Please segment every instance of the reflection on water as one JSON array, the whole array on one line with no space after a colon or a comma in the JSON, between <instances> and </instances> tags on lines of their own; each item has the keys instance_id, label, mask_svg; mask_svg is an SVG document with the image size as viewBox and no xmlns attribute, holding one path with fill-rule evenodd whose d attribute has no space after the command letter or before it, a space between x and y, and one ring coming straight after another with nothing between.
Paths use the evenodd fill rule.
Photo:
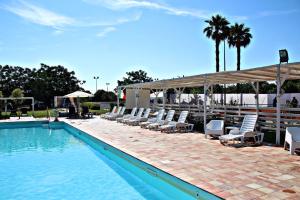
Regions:
<instances>
[{"instance_id":1,"label":"reflection on water","mask_svg":"<svg viewBox=\"0 0 300 200\"><path fill-rule=\"evenodd\" d=\"M28 151L36 150L49 151L62 151L66 148L75 144L79 145L81 141L75 140L73 136L65 132L63 132L57 129L50 129L42 127L36 127L32 128L28 128L6 129L0 129L0 152L3 153L21 152Z\"/></svg>"}]
</instances>

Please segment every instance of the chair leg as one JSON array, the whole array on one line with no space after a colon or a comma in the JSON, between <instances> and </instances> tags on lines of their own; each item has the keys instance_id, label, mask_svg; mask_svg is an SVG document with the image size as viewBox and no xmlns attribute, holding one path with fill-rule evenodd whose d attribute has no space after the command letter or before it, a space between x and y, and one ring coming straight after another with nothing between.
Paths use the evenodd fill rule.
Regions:
<instances>
[{"instance_id":1,"label":"chair leg","mask_svg":"<svg viewBox=\"0 0 300 200\"><path fill-rule=\"evenodd\" d=\"M286 140L284 143L284 150L286 150L286 145L287 147L286 142Z\"/></svg>"},{"instance_id":2,"label":"chair leg","mask_svg":"<svg viewBox=\"0 0 300 200\"><path fill-rule=\"evenodd\" d=\"M294 155L295 148L293 144L291 142L290 147L290 154L293 155Z\"/></svg>"}]
</instances>

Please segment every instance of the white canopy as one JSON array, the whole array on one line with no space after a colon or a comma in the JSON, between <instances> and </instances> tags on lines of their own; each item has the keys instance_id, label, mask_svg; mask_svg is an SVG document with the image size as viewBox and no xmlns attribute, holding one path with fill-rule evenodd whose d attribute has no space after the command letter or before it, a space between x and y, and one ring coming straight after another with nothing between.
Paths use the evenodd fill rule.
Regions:
<instances>
[{"instance_id":1,"label":"white canopy","mask_svg":"<svg viewBox=\"0 0 300 200\"><path fill-rule=\"evenodd\" d=\"M73 98L80 97L84 98L85 97L93 97L93 95L85 92L80 91L76 91L74 92L66 95L63 97L69 98Z\"/></svg>"},{"instance_id":2,"label":"white canopy","mask_svg":"<svg viewBox=\"0 0 300 200\"><path fill-rule=\"evenodd\" d=\"M247 83L251 82L274 81L277 79L278 72L277 70L279 65L272 65L268 66L236 71L229 71L213 73L196 75L192 76L188 76L180 78L166 79L157 81L141 83L132 84L124 86L118 86L122 88L145 89L157 89L159 90L173 88L198 87L203 86L206 84L224 84ZM279 72L284 79L289 80L295 80L300 79L300 62L294 62L296 63L281 64Z\"/></svg>"}]
</instances>

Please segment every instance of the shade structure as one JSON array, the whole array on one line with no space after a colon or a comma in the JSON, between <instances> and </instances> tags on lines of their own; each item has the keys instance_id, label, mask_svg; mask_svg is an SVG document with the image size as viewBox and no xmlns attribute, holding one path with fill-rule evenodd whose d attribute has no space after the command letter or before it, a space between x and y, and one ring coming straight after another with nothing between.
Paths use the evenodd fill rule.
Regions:
<instances>
[{"instance_id":1,"label":"shade structure","mask_svg":"<svg viewBox=\"0 0 300 200\"><path fill-rule=\"evenodd\" d=\"M94 95L84 92L80 91L75 91L75 92L68 94L63 97L68 98L78 98L76 97L80 98L89 97L93 97Z\"/></svg>"},{"instance_id":2,"label":"shade structure","mask_svg":"<svg viewBox=\"0 0 300 200\"><path fill-rule=\"evenodd\" d=\"M276 81L278 73L277 69L279 65L271 65L269 66L259 67L255 68L242 70L238 71L229 71L213 73L203 74L191 76L187 76L180 78L175 78L143 83L132 84L124 86L118 86L122 88L153 89L162 89L192 87L196 87L203 86L206 84L226 84L247 83L251 82L272 81ZM291 80L300 79L300 62L294 62L296 63L281 64L279 73L280 73L283 79L284 76L286 80Z\"/></svg>"},{"instance_id":3,"label":"shade structure","mask_svg":"<svg viewBox=\"0 0 300 200\"><path fill-rule=\"evenodd\" d=\"M295 63L278 64L261 67L252 68L238 71L229 71L203 74L178 78L166 79L157 81L140 83L133 84L122 86L118 86L118 89L150 90L163 92L163 108L165 108L165 95L168 89L174 89L175 91L179 91L179 95L186 88L200 87L203 86L204 90L203 118L204 130L206 125L207 105L206 103L209 89L210 88L210 93L213 93L213 85L224 84L251 83L255 91L257 96L256 101L256 111L259 115L258 93L259 95L259 82L268 81L275 81L277 87L276 98L277 102L276 107L276 144L280 144L280 133L282 118L281 107L281 103L280 99L283 92L282 86L286 80L300 80L300 62L293 62ZM135 98L138 99L138 96ZM119 100L118 103L119 106Z\"/></svg>"}]
</instances>

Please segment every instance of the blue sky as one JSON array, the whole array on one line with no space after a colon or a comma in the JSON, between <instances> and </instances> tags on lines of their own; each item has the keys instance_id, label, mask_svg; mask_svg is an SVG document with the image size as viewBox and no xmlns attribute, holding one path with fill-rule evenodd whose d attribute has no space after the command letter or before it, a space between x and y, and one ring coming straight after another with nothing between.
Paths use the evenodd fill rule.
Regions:
<instances>
[{"instance_id":1,"label":"blue sky","mask_svg":"<svg viewBox=\"0 0 300 200\"><path fill-rule=\"evenodd\" d=\"M88 81L83 87L92 91L96 90L93 76L100 76L100 88L106 88L105 83L110 82L110 89L115 88L117 80L122 78L127 71L142 69L148 72L151 77L161 79L205 73L215 71L215 63L214 42L209 39L202 33L205 26L204 20L218 13L223 15L232 23L243 23L250 28L254 38L251 43L246 49L242 49L241 69L274 64L278 62L278 50L284 48L288 49L290 56L290 62L300 61L300 0L259 0L245 1L229 0L225 1L215 0L206 1L198 0L0 0L0 64L16 65L30 67L39 67L39 63L54 65L60 64L74 71L80 79ZM234 70L236 66L236 49L227 47L227 70ZM219 56L223 57L222 48ZM224 64L221 58L221 69Z\"/></svg>"}]
</instances>

